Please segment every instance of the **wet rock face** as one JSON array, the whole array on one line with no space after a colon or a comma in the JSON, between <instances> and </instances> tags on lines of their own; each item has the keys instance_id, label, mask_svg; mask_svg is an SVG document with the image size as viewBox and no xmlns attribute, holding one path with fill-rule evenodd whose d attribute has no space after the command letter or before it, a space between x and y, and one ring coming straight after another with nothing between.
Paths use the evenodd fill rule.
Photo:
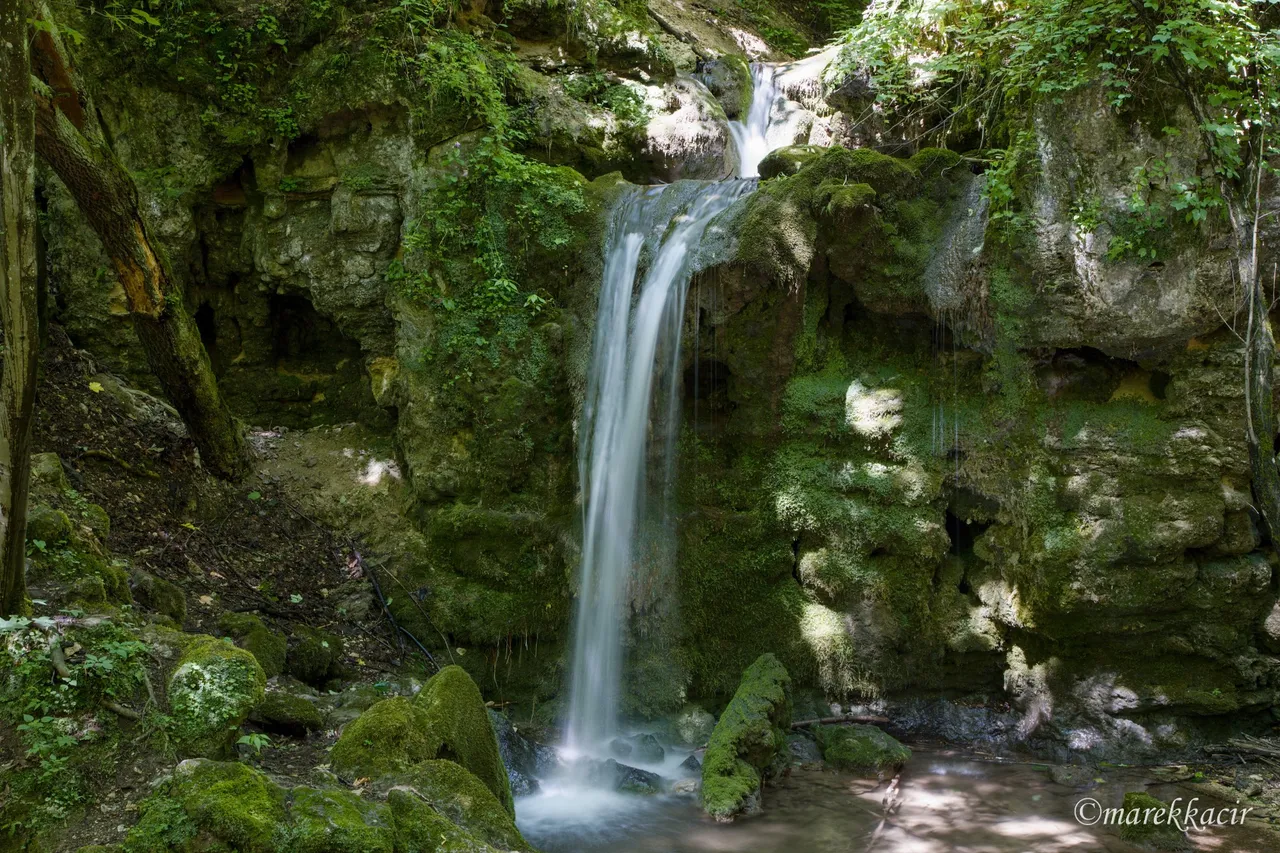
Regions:
<instances>
[{"instance_id":1,"label":"wet rock face","mask_svg":"<svg viewBox=\"0 0 1280 853\"><path fill-rule=\"evenodd\" d=\"M497 738L501 758L506 768L513 796L520 796L537 792L540 788L539 778L545 778L558 770L561 763L556 750L552 747L533 742L524 737L504 714L489 708L489 716Z\"/></svg>"},{"instance_id":2,"label":"wet rock face","mask_svg":"<svg viewBox=\"0 0 1280 853\"><path fill-rule=\"evenodd\" d=\"M644 142L640 145L639 159L648 175L648 182L663 183L683 179L720 180L733 174L737 164L737 157L724 110L704 85L692 78L680 78L657 91L651 91L646 100L653 114L646 128Z\"/></svg>"}]
</instances>

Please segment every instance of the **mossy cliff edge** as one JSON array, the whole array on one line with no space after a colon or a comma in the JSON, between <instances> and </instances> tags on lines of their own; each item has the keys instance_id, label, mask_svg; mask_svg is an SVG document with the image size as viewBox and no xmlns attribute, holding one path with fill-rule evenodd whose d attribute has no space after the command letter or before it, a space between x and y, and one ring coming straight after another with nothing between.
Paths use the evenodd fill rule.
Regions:
<instances>
[{"instance_id":1,"label":"mossy cliff edge","mask_svg":"<svg viewBox=\"0 0 1280 853\"><path fill-rule=\"evenodd\" d=\"M879 702L922 730L1115 757L1182 752L1230 725L1271 723L1280 682L1274 569L1252 515L1242 424L1241 349L1220 318L1233 305L1228 258L1212 233L1183 234L1160 261L1107 254L1105 213L1128 192L1134 158L1195 163L1194 125L1173 109L1164 135L1085 87L1025 118L1027 168L1010 179L985 159L883 138L856 120L875 94L823 75L830 54L812 54L783 75L797 147L775 155L760 189L721 217L690 293L685 342L676 571L634 604L640 629L629 640L628 711L650 717L677 711L692 699L723 707L747 664L772 651L800 689L846 705ZM830 26L781 3L663 27L642 2L461 4L408 35L397 4L232 4L236 22L201 42L213 6L175 3L158 25L109 40L105 24L61 3L55 10L87 37L82 59L118 151L140 182L229 399L250 422L289 430L263 468L297 485L309 512L357 537L387 577L391 613L442 658L547 721L557 714L577 555L576 419L586 372L608 211L625 181L723 177L730 169L727 121L742 114L748 59L797 57ZM54 316L110 370L147 382L115 281L66 194L49 178L45 190ZM992 212L989 184L1005 180L1020 214L1011 234L1007 207ZM761 34L759 53L748 54L728 30Z\"/></svg>"}]
</instances>

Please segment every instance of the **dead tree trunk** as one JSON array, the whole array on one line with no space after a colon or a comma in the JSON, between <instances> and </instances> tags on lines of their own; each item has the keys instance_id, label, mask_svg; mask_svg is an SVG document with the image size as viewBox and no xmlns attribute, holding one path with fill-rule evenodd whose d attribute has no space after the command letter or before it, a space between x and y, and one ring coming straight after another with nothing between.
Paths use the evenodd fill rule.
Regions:
<instances>
[{"instance_id":1,"label":"dead tree trunk","mask_svg":"<svg viewBox=\"0 0 1280 853\"><path fill-rule=\"evenodd\" d=\"M248 471L248 454L242 427L224 403L196 325L184 305L182 288L175 278L160 246L154 241L141 207L137 187L109 146L85 89L81 86L65 47L55 30L41 29L35 33L32 56L36 76L46 85L36 92L36 150L69 190L109 256L126 295L133 322L151 368L165 394L184 421L205 465L222 478L237 479Z\"/></svg>"},{"instance_id":2,"label":"dead tree trunk","mask_svg":"<svg viewBox=\"0 0 1280 853\"><path fill-rule=\"evenodd\" d=\"M11 1L0 6L0 323L4 338L3 360L0 364L0 617L21 612L25 606L26 519L29 489L31 431L34 407L38 344L34 116L26 38L26 4Z\"/></svg>"}]
</instances>

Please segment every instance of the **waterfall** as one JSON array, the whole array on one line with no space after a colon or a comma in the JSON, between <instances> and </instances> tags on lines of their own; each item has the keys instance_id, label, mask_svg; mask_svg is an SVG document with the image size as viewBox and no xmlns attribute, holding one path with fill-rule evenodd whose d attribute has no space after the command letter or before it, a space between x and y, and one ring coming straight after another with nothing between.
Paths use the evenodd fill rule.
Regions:
<instances>
[{"instance_id":1,"label":"waterfall","mask_svg":"<svg viewBox=\"0 0 1280 853\"><path fill-rule=\"evenodd\" d=\"M669 410L657 413L667 430L655 450L664 457L654 470L664 476L672 470L678 399L673 389L680 359L680 334L693 258L703 235L714 217L756 186L754 180L701 184L666 226L672 207L667 196L687 189L654 188L630 194L615 211L609 239L580 434L579 467L584 500L584 532L566 746L574 752L593 751L615 732L621 676L622 631L627 590L645 508L654 400ZM666 233L652 241L652 261L633 299L643 251L650 236ZM669 393L655 395L655 389L665 382Z\"/></svg>"},{"instance_id":2,"label":"waterfall","mask_svg":"<svg viewBox=\"0 0 1280 853\"><path fill-rule=\"evenodd\" d=\"M778 90L774 66L753 66L754 99L746 122L732 124L741 165L739 178L715 183L682 182L675 185L637 189L626 195L614 210L607 239L604 270L579 437L579 472L583 504L583 547L575 621L569 701L564 743L570 754L596 753L616 732L622 671L622 643L629 583L640 554L648 494L668 495L669 479L673 476L679 399L680 340L687 290L698 248L715 217L756 187L759 161L771 150L767 135ZM663 530L659 533L669 541L675 531Z\"/></svg>"},{"instance_id":3,"label":"waterfall","mask_svg":"<svg viewBox=\"0 0 1280 853\"><path fill-rule=\"evenodd\" d=\"M768 137L775 105L780 93L778 81L779 70L775 66L756 63L751 68L753 88L751 105L745 121L730 121L730 128L739 156L738 178L754 178L759 176L759 165L766 155L779 146L770 142Z\"/></svg>"}]
</instances>

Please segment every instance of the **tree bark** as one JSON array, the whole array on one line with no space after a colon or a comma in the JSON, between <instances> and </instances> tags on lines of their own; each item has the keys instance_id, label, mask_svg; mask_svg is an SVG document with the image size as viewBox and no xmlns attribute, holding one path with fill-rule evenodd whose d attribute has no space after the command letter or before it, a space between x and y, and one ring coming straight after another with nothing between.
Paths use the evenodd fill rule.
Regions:
<instances>
[{"instance_id":1,"label":"tree bark","mask_svg":"<svg viewBox=\"0 0 1280 853\"><path fill-rule=\"evenodd\" d=\"M48 87L36 94L36 150L60 178L101 241L127 297L133 323L152 370L164 392L185 423L205 466L221 477L236 480L248 472L249 457L241 425L225 405L195 323L185 307L182 287L174 278L162 248L153 240L135 183L110 148L85 89L80 84L65 47L55 30L39 29L35 35L32 57L37 76ZM39 10L44 20L51 20L44 9Z\"/></svg>"},{"instance_id":2,"label":"tree bark","mask_svg":"<svg viewBox=\"0 0 1280 853\"><path fill-rule=\"evenodd\" d=\"M37 367L38 333L37 293L34 114L27 44L25 3L7 2L0 7L0 323L4 338L3 360L0 364L0 617L25 610L26 522L30 474L30 450Z\"/></svg>"}]
</instances>

